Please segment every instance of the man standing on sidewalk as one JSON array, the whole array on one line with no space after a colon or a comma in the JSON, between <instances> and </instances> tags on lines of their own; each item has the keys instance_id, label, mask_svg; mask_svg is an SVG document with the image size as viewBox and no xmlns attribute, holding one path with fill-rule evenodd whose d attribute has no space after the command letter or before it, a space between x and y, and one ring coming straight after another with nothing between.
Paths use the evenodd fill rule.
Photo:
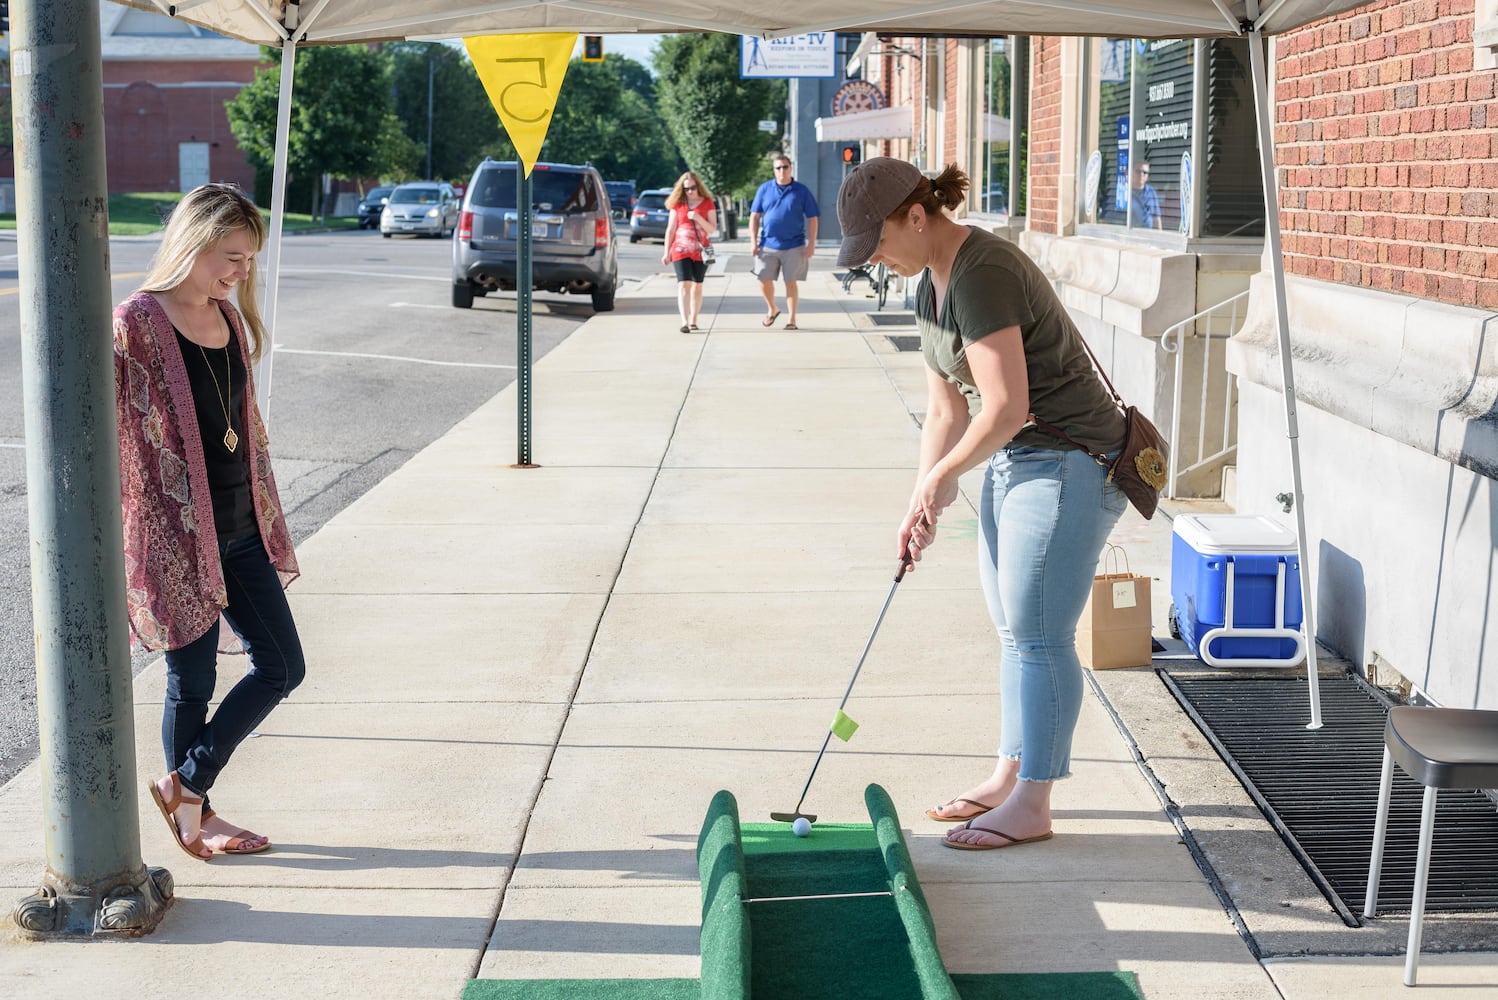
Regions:
<instances>
[{"instance_id":1,"label":"man standing on sidewalk","mask_svg":"<svg viewBox=\"0 0 1498 1000\"><path fill-rule=\"evenodd\" d=\"M777 277L784 280L787 314L787 330L797 330L798 283L807 277L809 261L815 250L819 208L810 189L793 179L791 159L779 153L773 158L774 178L760 186L751 205L750 230L753 257L751 265L760 282L768 311L761 324L769 328L781 314L775 307L774 284Z\"/></svg>"}]
</instances>

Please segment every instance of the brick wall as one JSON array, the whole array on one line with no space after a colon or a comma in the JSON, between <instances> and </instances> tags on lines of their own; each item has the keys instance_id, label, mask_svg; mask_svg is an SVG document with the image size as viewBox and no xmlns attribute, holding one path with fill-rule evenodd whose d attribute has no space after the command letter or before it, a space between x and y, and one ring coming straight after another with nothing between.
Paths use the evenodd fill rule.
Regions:
<instances>
[{"instance_id":1,"label":"brick wall","mask_svg":"<svg viewBox=\"0 0 1498 1000\"><path fill-rule=\"evenodd\" d=\"M1473 71L1473 0L1398 0L1319 23L1278 39L1276 75L1277 118L1275 126L1285 267L1291 273L1358 286L1388 290L1466 306L1498 308L1498 146L1487 116L1498 118L1493 71Z\"/></svg>"},{"instance_id":2,"label":"brick wall","mask_svg":"<svg viewBox=\"0 0 1498 1000\"><path fill-rule=\"evenodd\" d=\"M942 147L938 161L931 164L933 169L943 169L947 164L959 162L958 144L959 132L959 104L961 100L958 90L958 65L962 56L957 39L944 39L944 65L946 69L944 81Z\"/></svg>"},{"instance_id":3,"label":"brick wall","mask_svg":"<svg viewBox=\"0 0 1498 1000\"><path fill-rule=\"evenodd\" d=\"M1060 235L1059 204L1062 82L1060 69L1062 38L1035 36L1031 42L1031 84L1029 118L1029 171L1027 217L1028 225L1039 232Z\"/></svg>"}]
</instances>

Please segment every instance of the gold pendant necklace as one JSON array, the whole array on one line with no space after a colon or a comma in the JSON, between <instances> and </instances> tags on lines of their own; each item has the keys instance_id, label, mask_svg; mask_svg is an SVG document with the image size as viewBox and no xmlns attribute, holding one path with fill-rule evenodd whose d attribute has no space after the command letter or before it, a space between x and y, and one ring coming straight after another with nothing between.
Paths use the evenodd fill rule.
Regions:
<instances>
[{"instance_id":1,"label":"gold pendant necklace","mask_svg":"<svg viewBox=\"0 0 1498 1000\"><path fill-rule=\"evenodd\" d=\"M229 400L224 400L224 394L217 380L215 373L202 344L198 344L205 363L214 382L216 393L216 398L221 404L226 425L226 430L222 440L225 447L231 454L237 450L238 437L231 425ZM226 366L226 381L229 386L229 395L232 400L232 369L229 356L228 345L224 346Z\"/></svg>"}]
</instances>

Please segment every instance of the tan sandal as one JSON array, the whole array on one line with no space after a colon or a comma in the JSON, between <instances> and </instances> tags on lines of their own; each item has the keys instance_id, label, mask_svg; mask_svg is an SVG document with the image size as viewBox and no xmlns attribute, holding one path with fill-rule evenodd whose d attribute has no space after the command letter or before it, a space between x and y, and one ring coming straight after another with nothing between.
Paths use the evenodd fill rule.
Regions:
<instances>
[{"instance_id":1,"label":"tan sandal","mask_svg":"<svg viewBox=\"0 0 1498 1000\"><path fill-rule=\"evenodd\" d=\"M209 835L210 839L224 838L224 843L222 847L210 846L201 834L199 840L213 852L235 855L245 855L261 853L270 849L272 845L268 839L241 828L230 834L221 834ZM203 813L201 822L205 824L217 815L211 808ZM243 846L252 839L264 839L265 843L252 847Z\"/></svg>"},{"instance_id":2,"label":"tan sandal","mask_svg":"<svg viewBox=\"0 0 1498 1000\"><path fill-rule=\"evenodd\" d=\"M1002 849L1051 839L1053 835L1051 830L1039 835L1023 838L1016 838L1001 831L992 829L972 826L970 820L961 827L949 832L943 842L945 847L966 851L985 851ZM1001 838L1002 842L989 844L976 844L951 840L951 835L965 831L983 834L992 837Z\"/></svg>"},{"instance_id":3,"label":"tan sandal","mask_svg":"<svg viewBox=\"0 0 1498 1000\"><path fill-rule=\"evenodd\" d=\"M945 823L960 822L974 819L995 808L980 801L961 797L957 797L925 811L925 815L933 821ZM951 814L943 815L940 811L962 803L975 807L974 809L958 814Z\"/></svg>"},{"instance_id":4,"label":"tan sandal","mask_svg":"<svg viewBox=\"0 0 1498 1000\"><path fill-rule=\"evenodd\" d=\"M147 783L152 798L172 832L172 838L183 851L197 860L206 862L212 859L213 851L203 843L201 834L190 843L183 841L180 829L174 816L175 810L182 804L201 804L204 799L184 794L183 787L176 771L171 771L168 776L172 784L171 799L165 800L154 782Z\"/></svg>"}]
</instances>

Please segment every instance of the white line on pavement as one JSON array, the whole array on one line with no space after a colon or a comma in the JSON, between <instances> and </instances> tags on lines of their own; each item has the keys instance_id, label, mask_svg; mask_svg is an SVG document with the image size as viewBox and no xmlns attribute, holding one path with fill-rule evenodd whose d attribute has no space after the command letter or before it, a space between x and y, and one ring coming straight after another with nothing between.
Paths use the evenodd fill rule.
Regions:
<instances>
[{"instance_id":1,"label":"white line on pavement","mask_svg":"<svg viewBox=\"0 0 1498 1000\"><path fill-rule=\"evenodd\" d=\"M276 344L275 351L279 354L294 354L337 357L349 357L402 362L440 366L512 370L517 366L510 364L482 363L446 361L380 354L353 352L343 352L288 348Z\"/></svg>"},{"instance_id":2,"label":"white line on pavement","mask_svg":"<svg viewBox=\"0 0 1498 1000\"><path fill-rule=\"evenodd\" d=\"M385 278L396 278L451 283L451 278L447 277L413 274L401 271L353 270L297 266L293 268L283 268L282 277L291 277L303 274L334 274L354 276L365 276Z\"/></svg>"}]
</instances>

